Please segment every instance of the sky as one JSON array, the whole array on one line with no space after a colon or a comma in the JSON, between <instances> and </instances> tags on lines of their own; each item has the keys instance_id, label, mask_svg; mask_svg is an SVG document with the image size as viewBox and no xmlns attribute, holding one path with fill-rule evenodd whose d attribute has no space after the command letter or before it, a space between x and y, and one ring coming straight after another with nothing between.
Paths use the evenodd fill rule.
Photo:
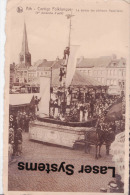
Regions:
<instances>
[{"instance_id":1,"label":"sky","mask_svg":"<svg viewBox=\"0 0 130 195\"><path fill-rule=\"evenodd\" d=\"M9 52L10 59L10 63L14 62L17 63L19 62L19 54L21 50L22 44L24 21L26 22L26 26L27 30L29 51L32 56L32 63L40 59L55 60L58 55L59 58L63 58L63 52L68 43L69 25L69 19L67 19L66 14L70 14L70 11L65 11L60 14L55 10L58 8L62 8L73 9L72 13L75 17L72 17L71 44L72 45L79 45L78 57L83 56L86 58L93 58L103 56L107 56L115 54L119 57L128 57L129 29L127 20L128 16L128 9L125 3L109 3L104 1L96 3L98 1L87 1L90 3L83 3L81 4L79 0L74 4L72 4L72 0L70 2L67 0L66 3L62 1L62 4L54 4L53 2L49 1L44 4L31 4L25 5L24 3L20 3L15 5L9 5L8 10L9 16L7 44L9 44L10 49ZM53 8L53 14L41 14L41 8L42 9L50 9L51 13ZM23 12L18 14L17 9L20 5L23 9ZM35 13L40 11L40 13L37 14Z\"/></svg>"}]
</instances>

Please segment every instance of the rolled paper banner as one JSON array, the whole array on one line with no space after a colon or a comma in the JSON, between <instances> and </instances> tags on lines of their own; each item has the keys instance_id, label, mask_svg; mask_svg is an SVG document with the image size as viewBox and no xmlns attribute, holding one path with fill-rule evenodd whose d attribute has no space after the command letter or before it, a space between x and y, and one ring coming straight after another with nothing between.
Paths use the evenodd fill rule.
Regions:
<instances>
[{"instance_id":1,"label":"rolled paper banner","mask_svg":"<svg viewBox=\"0 0 130 195\"><path fill-rule=\"evenodd\" d=\"M115 141L111 144L110 150L110 154L112 154L113 158L111 159L115 162L115 166L118 173L121 177L121 181L124 182L124 170L125 168L124 163L125 165L124 160L125 154L124 150L125 152L124 148L125 136L124 132L122 132L115 137Z\"/></svg>"}]
</instances>

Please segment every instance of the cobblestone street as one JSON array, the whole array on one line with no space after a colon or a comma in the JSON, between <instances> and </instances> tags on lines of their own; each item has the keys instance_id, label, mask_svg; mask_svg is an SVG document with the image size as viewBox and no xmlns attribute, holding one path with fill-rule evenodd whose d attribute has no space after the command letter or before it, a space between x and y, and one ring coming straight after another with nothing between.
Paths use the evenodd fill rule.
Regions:
<instances>
[{"instance_id":1,"label":"cobblestone street","mask_svg":"<svg viewBox=\"0 0 130 195\"><path fill-rule=\"evenodd\" d=\"M103 145L101 152L102 158L95 161L94 151L93 147L90 154L85 154L83 149L74 150L66 148L53 146L35 142L29 140L29 133L23 133L23 152L21 156L17 158L17 161L9 165L8 190L11 191L65 191L90 192L100 192L100 188L107 188L108 182L112 180L112 171L108 170L107 174L103 174L99 173L100 174L88 173L77 173L80 169L81 165L88 165L95 166L93 165L102 166L114 166L110 155L109 157L105 155L105 149ZM47 173L46 171L41 171L37 170L37 171L18 170L18 162L22 162L27 163L25 162L40 163L47 163L51 164L55 163L59 165L63 162L74 165L74 175L67 175L64 171L58 172L51 172Z\"/></svg>"}]
</instances>

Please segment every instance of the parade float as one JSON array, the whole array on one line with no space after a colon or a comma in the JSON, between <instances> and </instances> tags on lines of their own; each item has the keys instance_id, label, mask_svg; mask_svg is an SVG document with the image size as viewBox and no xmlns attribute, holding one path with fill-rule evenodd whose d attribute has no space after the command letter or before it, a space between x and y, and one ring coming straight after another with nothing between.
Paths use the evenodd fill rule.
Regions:
<instances>
[{"instance_id":1,"label":"parade float","mask_svg":"<svg viewBox=\"0 0 130 195\"><path fill-rule=\"evenodd\" d=\"M56 117L52 117L51 112L50 101L53 97L52 98L53 94L50 92L51 84L51 78L47 77L41 77L40 80L40 95L41 99L38 106L39 107L39 111L37 113L37 119L31 122L30 121L29 130L29 134L30 140L34 140L43 142L44 143L48 143L73 148L78 140L83 140L84 138L84 132L87 131L92 131L94 128L97 119L89 119L86 121L69 121L64 118L61 119ZM61 88L60 93L61 93L63 97L63 102L64 100L64 96L67 96L67 92L68 88L65 88L65 84L64 87L59 87ZM65 97L65 102L66 100L67 97ZM66 115L67 113L67 108L66 110ZM59 70L54 70L57 71Z\"/></svg>"},{"instance_id":2,"label":"parade float","mask_svg":"<svg viewBox=\"0 0 130 195\"><path fill-rule=\"evenodd\" d=\"M88 121L68 121L64 119L63 120L56 117L52 117L51 110L51 103L52 95L51 91L53 84L56 80L54 79L59 80L59 85L58 90L60 87L60 94L61 92L63 97L62 100L62 104L65 105L69 90L75 73L77 58L77 52L79 48L79 45L71 45L70 43L71 23L71 19L72 15L70 15L66 16L70 19L69 32L69 41L68 46L64 51L64 55L63 60L60 65L60 68L53 71L53 69L51 66L51 76L49 77L40 77L40 96L41 98L38 106L39 108L37 114L37 119L31 122L30 121L29 130L29 136L30 140L34 140L44 142L42 143L46 143L53 144L73 148L76 142L76 141L84 139L84 132L87 131L93 131L97 119L92 118L87 120ZM57 76L58 77L53 77L53 76L56 72ZM67 109L65 109L65 113L67 113Z\"/></svg>"}]
</instances>

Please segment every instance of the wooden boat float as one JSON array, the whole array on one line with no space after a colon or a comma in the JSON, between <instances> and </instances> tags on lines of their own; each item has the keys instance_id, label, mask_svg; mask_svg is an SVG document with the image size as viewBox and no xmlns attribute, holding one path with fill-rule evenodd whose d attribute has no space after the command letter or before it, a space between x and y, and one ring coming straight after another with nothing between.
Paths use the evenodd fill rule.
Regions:
<instances>
[{"instance_id":1,"label":"wooden boat float","mask_svg":"<svg viewBox=\"0 0 130 195\"><path fill-rule=\"evenodd\" d=\"M90 120L86 122L66 122L53 119L45 117L45 118L38 117L37 120L34 121L30 123L29 128L29 136L30 140L34 140L43 142L44 143L48 143L63 146L73 148L76 141L84 139L84 132L86 131L90 131L94 130L95 122L96 124L96 119Z\"/></svg>"}]
</instances>

